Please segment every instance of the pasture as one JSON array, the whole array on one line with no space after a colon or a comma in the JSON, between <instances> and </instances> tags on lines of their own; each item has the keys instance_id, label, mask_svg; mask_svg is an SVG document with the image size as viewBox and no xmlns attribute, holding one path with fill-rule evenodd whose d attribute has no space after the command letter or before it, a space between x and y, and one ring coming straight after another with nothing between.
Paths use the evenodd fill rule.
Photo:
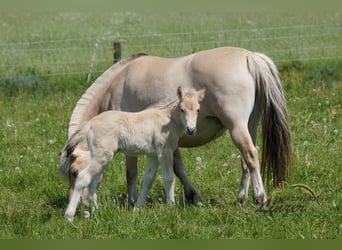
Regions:
<instances>
[{"instance_id":1,"label":"pasture","mask_svg":"<svg viewBox=\"0 0 342 250\"><path fill-rule=\"evenodd\" d=\"M0 226L0 238L61 239L235 239L308 239L342 238L342 195L341 191L342 159L341 149L342 135L342 80L341 13L306 14L282 13L195 13L191 15L178 13L159 14L118 13L101 15L74 13L41 15L0 13ZM137 212L130 208L126 200L126 187L124 158L119 154L106 169L104 181L98 191L99 209L91 219L82 219L80 211L71 225L63 216L67 205L67 183L58 175L59 154L66 140L66 128L74 105L93 80L113 63L113 41L120 41L122 45L122 58L140 52L169 57L181 56L204 49L222 46L237 46L265 53L274 60L280 71L288 103L292 130L293 162L292 178L281 189L266 185L266 190L271 201L267 207L261 208L249 202L247 208L235 203L241 175L239 153L227 134L210 144L197 148L181 150L189 178L202 196L203 207L192 206L185 203L180 183L176 182L176 207L165 206L165 197L160 171L150 191L146 206ZM140 187L146 158L139 158L139 181Z\"/></svg>"}]
</instances>

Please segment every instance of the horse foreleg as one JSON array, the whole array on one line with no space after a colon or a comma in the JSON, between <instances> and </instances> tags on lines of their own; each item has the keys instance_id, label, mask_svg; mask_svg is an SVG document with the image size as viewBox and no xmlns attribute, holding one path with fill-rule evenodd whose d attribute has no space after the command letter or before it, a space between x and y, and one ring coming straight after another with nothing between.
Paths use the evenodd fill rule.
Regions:
<instances>
[{"instance_id":1,"label":"horse foreleg","mask_svg":"<svg viewBox=\"0 0 342 250\"><path fill-rule=\"evenodd\" d=\"M178 148L174 151L173 158L173 168L174 172L179 179L182 185L184 192L186 200L188 203L200 205L202 204L200 196L196 190L191 184L187 177L184 165L182 161L180 153Z\"/></svg>"},{"instance_id":2,"label":"horse foreleg","mask_svg":"<svg viewBox=\"0 0 342 250\"><path fill-rule=\"evenodd\" d=\"M144 176L142 189L140 194L134 206L137 208L142 207L147 197L147 195L151 187L156 175L158 165L158 161L156 157L148 157L147 161L147 165L146 167Z\"/></svg>"},{"instance_id":3,"label":"horse foreleg","mask_svg":"<svg viewBox=\"0 0 342 250\"><path fill-rule=\"evenodd\" d=\"M127 189L128 199L129 203L134 204L137 198L137 182L138 178L137 165L137 157L134 157L126 156L126 171Z\"/></svg>"}]
</instances>

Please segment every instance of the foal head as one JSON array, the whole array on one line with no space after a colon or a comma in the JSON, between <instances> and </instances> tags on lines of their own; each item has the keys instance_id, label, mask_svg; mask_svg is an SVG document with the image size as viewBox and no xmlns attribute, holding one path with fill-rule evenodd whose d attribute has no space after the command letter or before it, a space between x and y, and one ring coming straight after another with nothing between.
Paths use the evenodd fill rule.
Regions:
<instances>
[{"instance_id":1,"label":"foal head","mask_svg":"<svg viewBox=\"0 0 342 250\"><path fill-rule=\"evenodd\" d=\"M205 95L205 89L200 90L196 92L183 92L182 88L179 86L177 90L177 94L179 99L179 116L180 122L184 128L186 134L191 135L195 134L196 130L197 121L197 117L200 110L200 103L203 99Z\"/></svg>"}]
</instances>

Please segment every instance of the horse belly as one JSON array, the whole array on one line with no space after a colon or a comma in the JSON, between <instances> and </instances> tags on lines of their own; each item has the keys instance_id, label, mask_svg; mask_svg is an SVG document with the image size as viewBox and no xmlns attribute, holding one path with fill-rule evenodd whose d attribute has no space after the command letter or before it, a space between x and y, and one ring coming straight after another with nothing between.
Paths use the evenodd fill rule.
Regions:
<instances>
[{"instance_id":1,"label":"horse belly","mask_svg":"<svg viewBox=\"0 0 342 250\"><path fill-rule=\"evenodd\" d=\"M123 92L120 105L120 109L124 111L135 112L143 110L148 107L155 106L159 106L177 98L177 90L178 86L184 86L185 82L184 82L187 77L184 69L186 58L169 59L150 56L148 57L144 57L131 63L124 82Z\"/></svg>"},{"instance_id":2,"label":"horse belly","mask_svg":"<svg viewBox=\"0 0 342 250\"><path fill-rule=\"evenodd\" d=\"M218 118L210 116L209 116L198 122L196 134L191 136L187 135L182 136L179 141L179 146L182 147L195 147L203 145L212 141L224 134L226 130L226 129Z\"/></svg>"}]
</instances>

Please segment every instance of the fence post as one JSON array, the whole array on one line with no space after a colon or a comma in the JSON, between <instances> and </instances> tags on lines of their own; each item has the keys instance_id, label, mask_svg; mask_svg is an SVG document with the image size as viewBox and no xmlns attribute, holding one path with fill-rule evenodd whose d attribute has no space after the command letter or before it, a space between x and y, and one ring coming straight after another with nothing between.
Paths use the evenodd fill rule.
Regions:
<instances>
[{"instance_id":1,"label":"fence post","mask_svg":"<svg viewBox=\"0 0 342 250\"><path fill-rule=\"evenodd\" d=\"M96 39L95 46L91 62L89 68L89 70L87 78L87 83L89 83L91 78L91 76L93 69L96 57L97 50L100 40L100 39L98 36Z\"/></svg>"},{"instance_id":2,"label":"fence post","mask_svg":"<svg viewBox=\"0 0 342 250\"><path fill-rule=\"evenodd\" d=\"M119 42L114 42L113 46L114 50L114 55L113 53L114 60L114 64L121 60L121 43Z\"/></svg>"}]
</instances>

